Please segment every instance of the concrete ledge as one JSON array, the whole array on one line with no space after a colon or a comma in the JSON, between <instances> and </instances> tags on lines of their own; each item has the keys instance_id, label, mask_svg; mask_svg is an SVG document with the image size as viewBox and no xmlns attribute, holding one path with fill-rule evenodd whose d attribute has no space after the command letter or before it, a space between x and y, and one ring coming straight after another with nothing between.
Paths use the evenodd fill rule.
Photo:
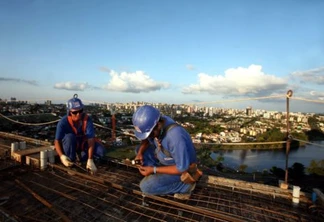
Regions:
<instances>
[{"instance_id":1,"label":"concrete ledge","mask_svg":"<svg viewBox=\"0 0 324 222\"><path fill-rule=\"evenodd\" d=\"M206 185L209 186L216 185L228 187L233 189L246 190L250 192L259 193L266 195L272 195L274 198L278 196L289 199L293 199L293 191L290 189L283 189L278 187L251 182L247 182L240 180L230 179L222 177L213 176L207 175L203 175L201 179L199 180L199 184L201 183L202 186ZM306 202L310 202L310 200L304 192L300 192L300 201ZM289 187L287 183L287 188Z\"/></svg>"}]
</instances>

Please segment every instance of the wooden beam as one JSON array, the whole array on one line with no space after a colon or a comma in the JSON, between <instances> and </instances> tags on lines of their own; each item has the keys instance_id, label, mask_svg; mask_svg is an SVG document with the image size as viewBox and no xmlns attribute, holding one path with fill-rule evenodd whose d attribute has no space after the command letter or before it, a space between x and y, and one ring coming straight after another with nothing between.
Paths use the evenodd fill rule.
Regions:
<instances>
[{"instance_id":1,"label":"wooden beam","mask_svg":"<svg viewBox=\"0 0 324 222\"><path fill-rule=\"evenodd\" d=\"M26 155L26 165L30 165L32 167L40 168L40 153L35 153L37 154Z\"/></svg>"},{"instance_id":2,"label":"wooden beam","mask_svg":"<svg viewBox=\"0 0 324 222\"><path fill-rule=\"evenodd\" d=\"M18 162L22 163L25 162L25 158L27 155L36 154L34 153L39 153L39 152L51 149L53 149L49 146L44 146L42 147L34 148L22 150L13 152L11 155L12 159L13 159Z\"/></svg>"},{"instance_id":3,"label":"wooden beam","mask_svg":"<svg viewBox=\"0 0 324 222\"><path fill-rule=\"evenodd\" d=\"M50 142L41 140L28 137L26 137L19 135L14 134L0 131L0 137L9 138L18 140L23 141L25 141L29 143L44 145L44 146L48 145L52 145L52 143Z\"/></svg>"}]
</instances>

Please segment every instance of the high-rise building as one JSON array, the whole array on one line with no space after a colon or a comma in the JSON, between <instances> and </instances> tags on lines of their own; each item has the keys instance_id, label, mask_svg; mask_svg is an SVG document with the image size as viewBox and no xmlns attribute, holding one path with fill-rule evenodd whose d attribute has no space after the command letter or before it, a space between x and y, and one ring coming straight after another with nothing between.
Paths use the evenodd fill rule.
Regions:
<instances>
[{"instance_id":1,"label":"high-rise building","mask_svg":"<svg viewBox=\"0 0 324 222\"><path fill-rule=\"evenodd\" d=\"M252 114L252 106L251 108L250 106L246 108L246 114L247 116L251 116Z\"/></svg>"}]
</instances>

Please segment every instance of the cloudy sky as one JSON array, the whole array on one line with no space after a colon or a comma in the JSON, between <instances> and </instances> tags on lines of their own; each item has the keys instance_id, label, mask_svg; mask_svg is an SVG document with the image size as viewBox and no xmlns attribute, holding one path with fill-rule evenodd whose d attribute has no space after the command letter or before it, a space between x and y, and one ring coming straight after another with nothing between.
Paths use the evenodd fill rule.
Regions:
<instances>
[{"instance_id":1,"label":"cloudy sky","mask_svg":"<svg viewBox=\"0 0 324 222\"><path fill-rule=\"evenodd\" d=\"M289 89L294 90L291 100L291 111L300 112L324 112L324 0L264 0L229 0L225 1L169 0L158 1L146 0L57 0L53 1L35 0L0 0L0 99L15 97L19 100L39 101L45 99L51 99L55 103L64 102L76 93L86 102L98 102L102 103L143 101L179 104L197 104L205 106L232 108L244 108L248 106L258 109L286 111L286 94Z\"/></svg>"}]
</instances>

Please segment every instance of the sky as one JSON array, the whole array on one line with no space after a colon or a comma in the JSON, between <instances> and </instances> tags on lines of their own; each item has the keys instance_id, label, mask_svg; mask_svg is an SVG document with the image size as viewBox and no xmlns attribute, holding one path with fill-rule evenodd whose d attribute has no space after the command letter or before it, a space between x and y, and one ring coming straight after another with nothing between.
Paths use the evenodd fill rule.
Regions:
<instances>
[{"instance_id":1,"label":"sky","mask_svg":"<svg viewBox=\"0 0 324 222\"><path fill-rule=\"evenodd\" d=\"M293 94L289 101L290 112L324 112L324 1L320 0L206 0L202 1L194 0L62 0L49 1L43 0L0 0L0 98L34 101L50 100L54 103L64 103L76 93L83 102L114 103L142 102L197 105L201 106L242 109L246 108L285 111L288 90L292 90Z\"/></svg>"}]
</instances>

